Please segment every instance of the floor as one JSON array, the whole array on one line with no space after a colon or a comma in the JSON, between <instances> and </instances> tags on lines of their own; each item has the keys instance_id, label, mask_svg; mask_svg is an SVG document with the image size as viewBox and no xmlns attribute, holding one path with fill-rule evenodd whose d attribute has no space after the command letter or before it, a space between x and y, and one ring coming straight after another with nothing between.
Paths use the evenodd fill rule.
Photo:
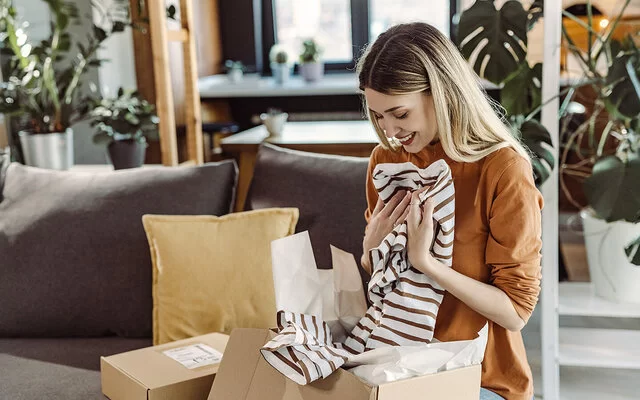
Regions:
<instances>
[{"instance_id":1,"label":"floor","mask_svg":"<svg viewBox=\"0 0 640 400\"><path fill-rule=\"evenodd\" d=\"M640 399L640 370L615 369L580 367L569 367L561 366L560 371L560 392L561 400L619 400ZM538 308L523 331L527 353L534 377L534 383L536 399L542 399L542 394L540 338L540 317ZM561 326L585 326L597 328L601 327L627 329L640 329L640 320L626 319L628 320L584 317L562 317Z\"/></svg>"}]
</instances>

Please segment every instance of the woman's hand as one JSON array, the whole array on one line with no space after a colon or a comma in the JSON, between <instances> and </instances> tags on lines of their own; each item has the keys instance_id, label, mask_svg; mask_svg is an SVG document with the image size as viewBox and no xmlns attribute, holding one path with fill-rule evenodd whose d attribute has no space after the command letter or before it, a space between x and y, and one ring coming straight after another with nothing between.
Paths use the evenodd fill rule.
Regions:
<instances>
[{"instance_id":1,"label":"woman's hand","mask_svg":"<svg viewBox=\"0 0 640 400\"><path fill-rule=\"evenodd\" d=\"M423 191L429 188L426 187L417 191L413 192L411 199L407 221L408 236L407 251L409 260L413 266L425 274L430 275L429 270L436 264L431 261L435 261L431 255L430 249L434 238L434 224L433 220L434 202L432 198L429 198L425 201L423 210L421 209L419 195Z\"/></svg>"},{"instance_id":2,"label":"woman's hand","mask_svg":"<svg viewBox=\"0 0 640 400\"><path fill-rule=\"evenodd\" d=\"M411 192L399 191L386 204L379 198L365 231L363 243L363 256L361 262L364 269L371 274L371 267L368 256L369 250L378 247L384 238L393 230L395 226L401 223L406 219L409 212L409 204L411 200Z\"/></svg>"}]
</instances>

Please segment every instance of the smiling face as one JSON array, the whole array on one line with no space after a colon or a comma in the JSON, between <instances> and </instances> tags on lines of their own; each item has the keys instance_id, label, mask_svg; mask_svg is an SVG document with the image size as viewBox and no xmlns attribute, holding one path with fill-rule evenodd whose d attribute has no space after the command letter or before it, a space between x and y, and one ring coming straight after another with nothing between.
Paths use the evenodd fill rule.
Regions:
<instances>
[{"instance_id":1,"label":"smiling face","mask_svg":"<svg viewBox=\"0 0 640 400\"><path fill-rule=\"evenodd\" d=\"M381 93L369 88L365 88L364 93L369 110L379 126L384 132L387 139L396 138L407 152L417 153L437 138L437 126L435 109L432 96L422 93L416 93L396 95L390 95Z\"/></svg>"}]
</instances>

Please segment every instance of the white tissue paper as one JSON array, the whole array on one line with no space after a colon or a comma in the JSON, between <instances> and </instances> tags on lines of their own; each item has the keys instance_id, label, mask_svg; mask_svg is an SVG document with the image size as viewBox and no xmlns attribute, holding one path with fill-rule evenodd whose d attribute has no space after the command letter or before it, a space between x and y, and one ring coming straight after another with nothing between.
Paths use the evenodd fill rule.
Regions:
<instances>
[{"instance_id":1,"label":"white tissue paper","mask_svg":"<svg viewBox=\"0 0 640 400\"><path fill-rule=\"evenodd\" d=\"M333 270L319 270L316 265L308 231L299 233L271 242L273 275L277 310L281 310L320 317L329 325L334 342L342 342L368 310L359 271L353 255L331 246ZM371 385L377 385L402 379L445 371L472 365L481 364L486 346L488 328L486 324L480 331L476 339L451 342L435 342L421 346L401 346L375 349L349 358L344 367Z\"/></svg>"},{"instance_id":2,"label":"white tissue paper","mask_svg":"<svg viewBox=\"0 0 640 400\"><path fill-rule=\"evenodd\" d=\"M273 275L277 310L282 310L321 317L330 327L335 341L342 341L347 333L351 331L367 310L361 278L353 255L331 246L333 269L325 270L317 269L308 231L299 233L271 242Z\"/></svg>"},{"instance_id":3,"label":"white tissue paper","mask_svg":"<svg viewBox=\"0 0 640 400\"><path fill-rule=\"evenodd\" d=\"M374 349L349 358L344 367L369 384L375 386L404 379L450 370L473 365L481 364L483 359L487 341L488 325L486 324L478 333L478 338L471 340L444 342L434 342L420 346L408 346L390 347Z\"/></svg>"}]
</instances>

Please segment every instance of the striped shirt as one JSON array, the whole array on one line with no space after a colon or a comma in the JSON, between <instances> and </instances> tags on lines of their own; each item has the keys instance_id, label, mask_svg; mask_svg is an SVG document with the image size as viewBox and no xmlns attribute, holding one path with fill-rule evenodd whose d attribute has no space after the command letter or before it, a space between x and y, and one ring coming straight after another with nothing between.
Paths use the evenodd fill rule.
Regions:
<instances>
[{"instance_id":1,"label":"striped shirt","mask_svg":"<svg viewBox=\"0 0 640 400\"><path fill-rule=\"evenodd\" d=\"M260 350L268 363L298 384L305 384L327 376L346 362L349 356L383 346L408 346L432 342L437 313L445 291L434 281L414 268L407 259L407 226L405 222L395 227L377 248L370 250L368 255L373 269L368 291L371 305L364 316L343 343L334 343L327 325L317 317L280 311L278 315L279 334ZM421 195L421 203L432 197L435 204L433 216L435 231L431 252L436 259L448 266L452 265L454 229L455 192L449 167L442 159L421 170L411 163L391 164L378 164L373 174L373 181L380 197L385 203L401 190L413 191L429 185Z\"/></svg>"}]
</instances>

